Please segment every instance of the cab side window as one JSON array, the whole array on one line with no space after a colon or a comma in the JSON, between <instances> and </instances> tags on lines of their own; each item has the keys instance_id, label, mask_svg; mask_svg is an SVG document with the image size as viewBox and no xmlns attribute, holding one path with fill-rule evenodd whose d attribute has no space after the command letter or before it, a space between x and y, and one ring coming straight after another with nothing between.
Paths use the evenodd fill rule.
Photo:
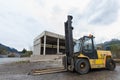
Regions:
<instances>
[{"instance_id":1,"label":"cab side window","mask_svg":"<svg viewBox=\"0 0 120 80\"><path fill-rule=\"evenodd\" d=\"M85 51L92 51L92 40L90 39L86 39L83 45L84 52Z\"/></svg>"}]
</instances>

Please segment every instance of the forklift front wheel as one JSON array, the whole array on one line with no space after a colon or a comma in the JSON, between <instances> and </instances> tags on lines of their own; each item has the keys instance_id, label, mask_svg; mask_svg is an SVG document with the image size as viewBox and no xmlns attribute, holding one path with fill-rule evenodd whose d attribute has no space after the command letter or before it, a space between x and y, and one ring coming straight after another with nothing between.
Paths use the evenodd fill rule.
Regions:
<instances>
[{"instance_id":1,"label":"forklift front wheel","mask_svg":"<svg viewBox=\"0 0 120 80\"><path fill-rule=\"evenodd\" d=\"M88 73L90 68L88 60L84 59L80 59L76 61L75 66L76 71L80 74L84 74Z\"/></svg>"}]
</instances>

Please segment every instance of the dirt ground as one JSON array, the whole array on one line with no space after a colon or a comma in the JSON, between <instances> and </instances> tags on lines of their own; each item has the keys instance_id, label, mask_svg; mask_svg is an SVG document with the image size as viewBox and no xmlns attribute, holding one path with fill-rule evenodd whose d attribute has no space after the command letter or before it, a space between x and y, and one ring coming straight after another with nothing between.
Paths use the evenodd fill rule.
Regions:
<instances>
[{"instance_id":1,"label":"dirt ground","mask_svg":"<svg viewBox=\"0 0 120 80\"><path fill-rule=\"evenodd\" d=\"M71 72L67 72L57 73L52 74L38 75L34 76L32 75L28 75L28 74L31 70L32 69L46 68L51 67L57 67L59 66L60 68L61 64L58 64L51 61L52 62L36 62L28 63L30 62L24 63L16 63L0 65L0 80L120 80L120 66L118 63L116 68L115 71L109 71L104 69L94 70L90 71L89 73L84 75L80 75L74 72L75 73Z\"/></svg>"}]
</instances>

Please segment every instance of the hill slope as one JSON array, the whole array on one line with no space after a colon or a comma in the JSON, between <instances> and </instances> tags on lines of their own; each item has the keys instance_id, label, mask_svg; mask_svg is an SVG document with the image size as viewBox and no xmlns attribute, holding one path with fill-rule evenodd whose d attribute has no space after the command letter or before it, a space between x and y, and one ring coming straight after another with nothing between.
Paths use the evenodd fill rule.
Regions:
<instances>
[{"instance_id":1,"label":"hill slope","mask_svg":"<svg viewBox=\"0 0 120 80\"><path fill-rule=\"evenodd\" d=\"M0 54L5 55L6 55L10 53L18 53L18 50L14 48L9 47L0 43Z\"/></svg>"}]
</instances>

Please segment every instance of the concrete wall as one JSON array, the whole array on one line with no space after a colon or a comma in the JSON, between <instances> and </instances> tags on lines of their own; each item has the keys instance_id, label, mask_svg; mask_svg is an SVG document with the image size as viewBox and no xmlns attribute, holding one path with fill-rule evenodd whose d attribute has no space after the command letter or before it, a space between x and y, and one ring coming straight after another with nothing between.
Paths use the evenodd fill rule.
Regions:
<instances>
[{"instance_id":1,"label":"concrete wall","mask_svg":"<svg viewBox=\"0 0 120 80\"><path fill-rule=\"evenodd\" d=\"M36 39L38 40L34 41L34 46L33 50L34 48L33 55L40 55L40 49L41 45L40 47L41 43L40 45L40 39Z\"/></svg>"}]
</instances>

